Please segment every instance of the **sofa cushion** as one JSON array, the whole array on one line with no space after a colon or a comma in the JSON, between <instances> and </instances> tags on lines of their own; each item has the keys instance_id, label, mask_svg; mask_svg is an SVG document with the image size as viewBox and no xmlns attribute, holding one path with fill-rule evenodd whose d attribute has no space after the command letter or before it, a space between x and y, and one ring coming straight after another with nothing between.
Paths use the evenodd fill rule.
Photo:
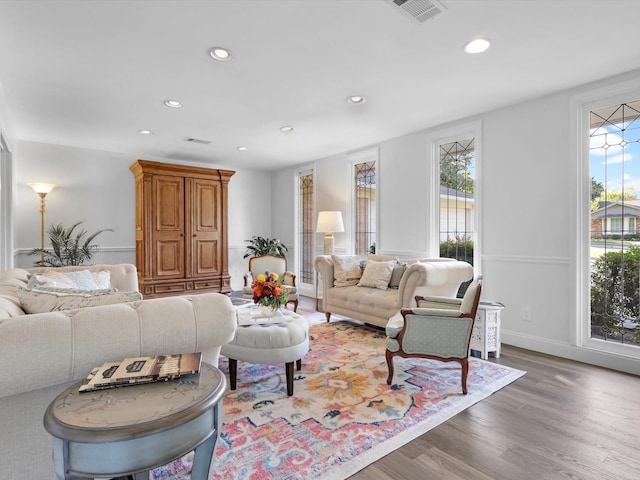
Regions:
<instances>
[{"instance_id":1,"label":"sofa cushion","mask_svg":"<svg viewBox=\"0 0 640 480\"><path fill-rule=\"evenodd\" d=\"M373 316L381 318L388 319L400 310L398 291L389 289L384 291L374 288L363 288L356 286L349 286L342 288L334 288L330 289L326 301L326 311L332 311L335 307L338 314L341 309L344 315L350 315L345 311L357 312L361 313L366 316Z\"/></svg>"},{"instance_id":2,"label":"sofa cushion","mask_svg":"<svg viewBox=\"0 0 640 480\"><path fill-rule=\"evenodd\" d=\"M400 261L396 261L394 265L393 270L391 277L389 281L389 288L398 289L402 277L404 273L408 266L408 264Z\"/></svg>"},{"instance_id":3,"label":"sofa cushion","mask_svg":"<svg viewBox=\"0 0 640 480\"><path fill-rule=\"evenodd\" d=\"M360 266L361 257L356 255L331 255L334 266L334 286L339 287L354 286L358 284L362 274Z\"/></svg>"},{"instance_id":4,"label":"sofa cushion","mask_svg":"<svg viewBox=\"0 0 640 480\"><path fill-rule=\"evenodd\" d=\"M23 310L27 313L44 313L54 311L66 310L137 301L142 299L141 295L138 291L130 292L119 292L112 289L88 291L84 290L71 290L67 289L63 290L46 289L28 289L20 286L17 291Z\"/></svg>"},{"instance_id":5,"label":"sofa cushion","mask_svg":"<svg viewBox=\"0 0 640 480\"><path fill-rule=\"evenodd\" d=\"M387 290L393 272L395 261L378 262L374 261L368 261L360 280L357 285L360 287L373 287L382 290Z\"/></svg>"},{"instance_id":6,"label":"sofa cushion","mask_svg":"<svg viewBox=\"0 0 640 480\"><path fill-rule=\"evenodd\" d=\"M0 320L20 316L26 314L19 305L7 298L0 296Z\"/></svg>"}]
</instances>

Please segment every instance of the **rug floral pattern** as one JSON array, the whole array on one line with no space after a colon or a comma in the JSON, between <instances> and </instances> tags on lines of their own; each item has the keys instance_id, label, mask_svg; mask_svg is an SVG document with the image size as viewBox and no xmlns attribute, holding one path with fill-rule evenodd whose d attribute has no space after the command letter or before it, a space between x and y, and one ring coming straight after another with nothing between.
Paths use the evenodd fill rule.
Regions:
<instances>
[{"instance_id":1,"label":"rug floral pattern","mask_svg":"<svg viewBox=\"0 0 640 480\"><path fill-rule=\"evenodd\" d=\"M210 479L277 479L344 478L511 382L525 373L510 368L471 358L468 379L468 396L461 393L459 364L438 362L422 359L394 359L395 373L393 385L386 385L387 369L384 353L384 331L346 321L316 324L310 327L310 351L303 360L302 370L294 373L294 395L287 398L284 366L254 365L238 362L238 390L226 392L224 399L224 424L217 446ZM160 480L188 480L191 454L169 465L155 470L153 478ZM229 373L226 358L221 356L219 366L224 373Z\"/></svg>"}]
</instances>

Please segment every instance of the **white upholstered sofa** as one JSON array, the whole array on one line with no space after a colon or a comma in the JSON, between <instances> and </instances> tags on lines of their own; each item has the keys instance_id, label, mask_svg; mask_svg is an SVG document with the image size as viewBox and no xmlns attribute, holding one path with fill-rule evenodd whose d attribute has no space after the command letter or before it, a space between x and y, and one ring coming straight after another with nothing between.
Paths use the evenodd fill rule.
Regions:
<instances>
[{"instance_id":1,"label":"white upholstered sofa","mask_svg":"<svg viewBox=\"0 0 640 480\"><path fill-rule=\"evenodd\" d=\"M229 297L216 293L162 298L45 313L27 314L21 309L17 289L28 284L28 270L11 269L0 274L0 427L0 471L4 477L43 480L55 479L51 451L52 437L43 429L43 415L48 404L67 387L85 377L92 368L108 361L115 361L134 356L201 351L205 362L217 365L220 346L232 340L236 327L235 313ZM138 291L135 265L123 264L86 267L62 267L67 270L109 271L111 284L120 291Z\"/></svg>"},{"instance_id":2,"label":"white upholstered sofa","mask_svg":"<svg viewBox=\"0 0 640 480\"><path fill-rule=\"evenodd\" d=\"M340 315L378 326L385 327L390 318L399 313L401 308L410 308L415 306L415 295L455 297L461 284L473 278L473 268L470 263L444 258L397 259L393 256L373 255L362 257L347 255L322 255L315 258L315 268L320 273L322 282L322 305L328 322L332 313ZM368 267L374 275L367 275Z\"/></svg>"}]
</instances>

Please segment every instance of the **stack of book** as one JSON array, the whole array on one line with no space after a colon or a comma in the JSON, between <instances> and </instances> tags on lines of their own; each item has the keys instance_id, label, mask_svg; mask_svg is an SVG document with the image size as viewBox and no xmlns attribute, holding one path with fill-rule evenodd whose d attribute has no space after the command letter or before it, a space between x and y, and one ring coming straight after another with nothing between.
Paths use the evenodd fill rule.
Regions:
<instances>
[{"instance_id":1,"label":"stack of book","mask_svg":"<svg viewBox=\"0 0 640 480\"><path fill-rule=\"evenodd\" d=\"M79 392L88 392L118 387L176 379L183 375L199 373L201 366L202 352L126 358L120 362L108 362L99 367L93 369L79 387Z\"/></svg>"}]
</instances>

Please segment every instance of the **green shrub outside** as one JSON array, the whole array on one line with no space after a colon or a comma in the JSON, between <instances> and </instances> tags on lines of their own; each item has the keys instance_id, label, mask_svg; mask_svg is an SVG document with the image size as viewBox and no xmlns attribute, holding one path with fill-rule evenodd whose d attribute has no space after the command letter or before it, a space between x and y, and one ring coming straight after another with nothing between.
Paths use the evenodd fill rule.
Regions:
<instances>
[{"instance_id":1,"label":"green shrub outside","mask_svg":"<svg viewBox=\"0 0 640 480\"><path fill-rule=\"evenodd\" d=\"M605 253L594 261L591 270L591 322L592 326L605 328L607 332L624 331L622 323L625 318L638 319L640 315L640 247L633 247L625 251L614 251ZM636 336L640 329L636 328Z\"/></svg>"}]
</instances>

